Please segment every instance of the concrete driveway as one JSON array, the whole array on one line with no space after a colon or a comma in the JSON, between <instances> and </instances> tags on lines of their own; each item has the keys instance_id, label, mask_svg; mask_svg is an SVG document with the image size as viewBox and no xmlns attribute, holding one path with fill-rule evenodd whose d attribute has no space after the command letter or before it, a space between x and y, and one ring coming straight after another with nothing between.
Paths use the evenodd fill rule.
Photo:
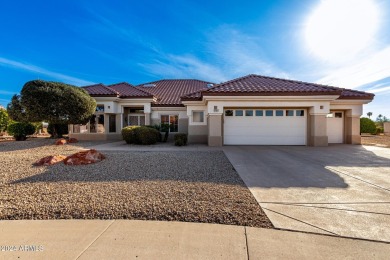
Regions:
<instances>
[{"instance_id":1,"label":"concrete driveway","mask_svg":"<svg viewBox=\"0 0 390 260\"><path fill-rule=\"evenodd\" d=\"M224 146L224 152L264 210L273 224L277 228L319 233L384 241L390 241L390 149L370 146L334 145L327 147L313 147L257 146Z\"/></svg>"}]
</instances>

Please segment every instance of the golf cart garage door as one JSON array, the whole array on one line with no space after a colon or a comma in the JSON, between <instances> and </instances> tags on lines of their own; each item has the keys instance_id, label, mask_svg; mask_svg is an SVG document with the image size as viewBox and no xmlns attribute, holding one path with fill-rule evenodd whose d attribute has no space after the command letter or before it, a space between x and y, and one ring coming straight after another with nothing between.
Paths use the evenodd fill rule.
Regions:
<instances>
[{"instance_id":1,"label":"golf cart garage door","mask_svg":"<svg viewBox=\"0 0 390 260\"><path fill-rule=\"evenodd\" d=\"M344 141L344 113L341 111L331 111L327 116L327 125L328 143L343 143Z\"/></svg>"},{"instance_id":2,"label":"golf cart garage door","mask_svg":"<svg viewBox=\"0 0 390 260\"><path fill-rule=\"evenodd\" d=\"M224 112L224 144L227 145L306 145L307 135L307 114L305 109L226 109Z\"/></svg>"}]
</instances>

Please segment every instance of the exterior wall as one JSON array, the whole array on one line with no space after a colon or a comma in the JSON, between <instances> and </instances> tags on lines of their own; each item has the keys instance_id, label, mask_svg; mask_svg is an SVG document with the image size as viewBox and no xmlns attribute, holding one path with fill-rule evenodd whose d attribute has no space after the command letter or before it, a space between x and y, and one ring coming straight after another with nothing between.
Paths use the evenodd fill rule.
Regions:
<instances>
[{"instance_id":1,"label":"exterior wall","mask_svg":"<svg viewBox=\"0 0 390 260\"><path fill-rule=\"evenodd\" d=\"M207 144L208 142L208 126L206 125L189 125L188 128L188 142L191 143L202 143Z\"/></svg>"},{"instance_id":2,"label":"exterior wall","mask_svg":"<svg viewBox=\"0 0 390 260\"><path fill-rule=\"evenodd\" d=\"M348 114L345 118L345 139L347 144L361 144L360 127L360 116L348 116Z\"/></svg>"},{"instance_id":3,"label":"exterior wall","mask_svg":"<svg viewBox=\"0 0 390 260\"><path fill-rule=\"evenodd\" d=\"M326 115L322 114L311 114L309 115L308 124L308 145L311 146L327 146L328 144L327 127Z\"/></svg>"},{"instance_id":4,"label":"exterior wall","mask_svg":"<svg viewBox=\"0 0 390 260\"><path fill-rule=\"evenodd\" d=\"M208 139L208 145L211 146L222 146L223 144L223 129L222 114L209 114L208 121L208 134L209 132Z\"/></svg>"},{"instance_id":5,"label":"exterior wall","mask_svg":"<svg viewBox=\"0 0 390 260\"><path fill-rule=\"evenodd\" d=\"M386 135L390 135L390 122L385 122L384 125L384 134Z\"/></svg>"}]
</instances>

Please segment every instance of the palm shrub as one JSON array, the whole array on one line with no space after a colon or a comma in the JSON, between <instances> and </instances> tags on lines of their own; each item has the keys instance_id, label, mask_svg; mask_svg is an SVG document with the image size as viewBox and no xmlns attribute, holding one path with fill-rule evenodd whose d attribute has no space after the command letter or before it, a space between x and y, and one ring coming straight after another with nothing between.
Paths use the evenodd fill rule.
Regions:
<instances>
[{"instance_id":1,"label":"palm shrub","mask_svg":"<svg viewBox=\"0 0 390 260\"><path fill-rule=\"evenodd\" d=\"M187 134L183 133L176 133L174 136L174 142L175 146L185 146L187 143Z\"/></svg>"},{"instance_id":2,"label":"palm shrub","mask_svg":"<svg viewBox=\"0 0 390 260\"><path fill-rule=\"evenodd\" d=\"M14 137L16 141L22 141L26 140L28 135L30 135L34 134L36 129L34 125L30 123L24 122L15 122L17 123L13 123L8 126L7 132Z\"/></svg>"},{"instance_id":3,"label":"palm shrub","mask_svg":"<svg viewBox=\"0 0 390 260\"><path fill-rule=\"evenodd\" d=\"M362 117L364 118L360 118L360 133L367 133L376 134L376 127L375 122L368 118Z\"/></svg>"}]
</instances>

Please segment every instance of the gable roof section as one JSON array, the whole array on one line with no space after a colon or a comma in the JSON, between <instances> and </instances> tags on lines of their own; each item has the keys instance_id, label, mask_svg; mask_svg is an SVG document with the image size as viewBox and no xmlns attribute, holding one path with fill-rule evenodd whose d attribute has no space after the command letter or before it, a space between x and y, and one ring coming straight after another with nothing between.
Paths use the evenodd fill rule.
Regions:
<instances>
[{"instance_id":1,"label":"gable roof section","mask_svg":"<svg viewBox=\"0 0 390 260\"><path fill-rule=\"evenodd\" d=\"M122 98L152 98L154 97L153 94L149 93L137 88L134 86L128 83L124 82L120 83L114 84L107 86L111 89L119 93L119 97Z\"/></svg>"},{"instance_id":2,"label":"gable roof section","mask_svg":"<svg viewBox=\"0 0 390 260\"><path fill-rule=\"evenodd\" d=\"M150 93L156 97L157 97L157 101L153 103L153 106L183 106L181 102L181 96L191 93L207 89L207 84L210 84L210 82L192 79L174 79L170 80L162 80L141 84L136 86L137 89Z\"/></svg>"},{"instance_id":3,"label":"gable roof section","mask_svg":"<svg viewBox=\"0 0 390 260\"><path fill-rule=\"evenodd\" d=\"M111 89L100 83L98 84L87 86L82 87L83 89L87 91L90 96L109 96L116 97L120 94L115 91L116 90Z\"/></svg>"},{"instance_id":4,"label":"gable roof section","mask_svg":"<svg viewBox=\"0 0 390 260\"><path fill-rule=\"evenodd\" d=\"M286 96L327 95L340 95L339 99L373 99L374 95L373 94L354 90L340 88L318 84L299 81L275 78L251 74L246 76L242 77L218 84L206 90L188 94L182 97L182 100L192 101L193 100L200 100L204 96L248 96L252 95L257 96Z\"/></svg>"}]
</instances>

